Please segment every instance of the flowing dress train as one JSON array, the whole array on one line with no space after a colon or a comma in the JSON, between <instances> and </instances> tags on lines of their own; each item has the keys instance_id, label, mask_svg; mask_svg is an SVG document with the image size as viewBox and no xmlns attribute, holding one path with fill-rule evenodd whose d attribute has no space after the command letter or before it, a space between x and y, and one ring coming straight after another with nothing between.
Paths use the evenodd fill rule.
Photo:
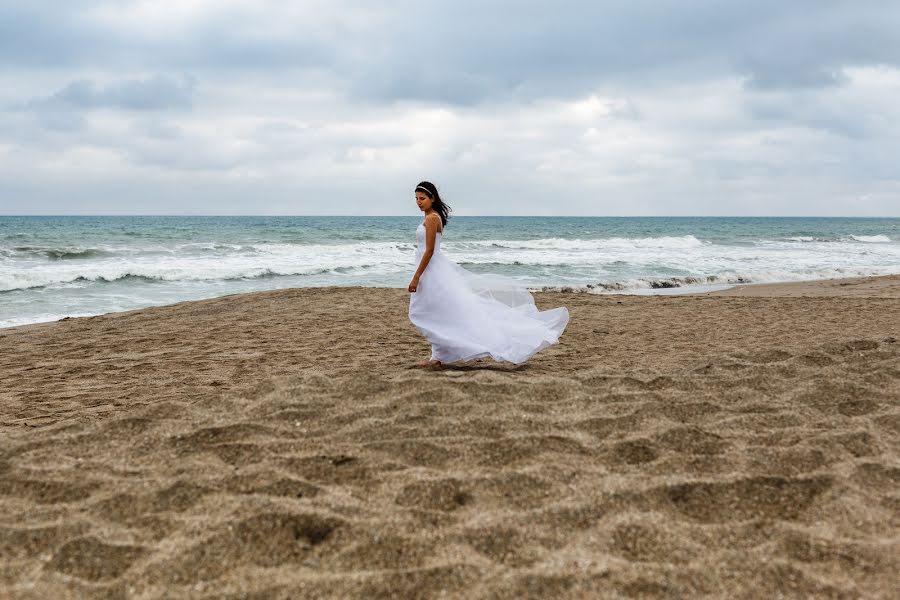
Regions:
<instances>
[{"instance_id":1,"label":"flowing dress train","mask_svg":"<svg viewBox=\"0 0 900 600\"><path fill-rule=\"evenodd\" d=\"M442 232L436 234L434 253L420 279L416 292L410 294L409 317L413 325L432 345L431 359L444 363L463 362L489 356L498 361L521 364L541 350L557 343L569 320L568 310L564 307L539 311L525 284L505 275L472 273L454 262L441 251ZM425 250L425 227L423 222L416 230L417 249L414 255L417 267Z\"/></svg>"}]
</instances>

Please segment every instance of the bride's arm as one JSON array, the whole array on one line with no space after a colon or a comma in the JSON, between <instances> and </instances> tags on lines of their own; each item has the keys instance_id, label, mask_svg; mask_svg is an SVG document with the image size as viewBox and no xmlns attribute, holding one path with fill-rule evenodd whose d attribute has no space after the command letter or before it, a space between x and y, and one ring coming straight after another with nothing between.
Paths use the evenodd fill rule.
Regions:
<instances>
[{"instance_id":1,"label":"bride's arm","mask_svg":"<svg viewBox=\"0 0 900 600\"><path fill-rule=\"evenodd\" d=\"M409 286L409 292L415 292L419 281L433 255L437 230L438 226L437 222L441 217L430 217L425 219L425 227L426 231L425 238L425 245L426 247L419 265Z\"/></svg>"}]
</instances>

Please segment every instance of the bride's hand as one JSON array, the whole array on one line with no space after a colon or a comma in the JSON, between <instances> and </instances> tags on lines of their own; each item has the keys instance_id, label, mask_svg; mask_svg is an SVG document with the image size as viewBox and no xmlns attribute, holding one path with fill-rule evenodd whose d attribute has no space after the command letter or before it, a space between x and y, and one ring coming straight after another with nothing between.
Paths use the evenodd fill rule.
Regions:
<instances>
[{"instance_id":1,"label":"bride's hand","mask_svg":"<svg viewBox=\"0 0 900 600\"><path fill-rule=\"evenodd\" d=\"M408 291L412 293L416 292L419 281L419 277L418 276L414 276L410 283L408 287Z\"/></svg>"}]
</instances>

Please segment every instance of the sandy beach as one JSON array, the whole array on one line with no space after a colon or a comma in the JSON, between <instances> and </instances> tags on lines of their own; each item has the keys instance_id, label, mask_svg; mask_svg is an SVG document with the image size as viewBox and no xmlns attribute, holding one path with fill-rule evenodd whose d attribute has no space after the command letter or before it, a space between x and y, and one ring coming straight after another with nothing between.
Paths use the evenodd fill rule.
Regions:
<instances>
[{"instance_id":1,"label":"sandy beach","mask_svg":"<svg viewBox=\"0 0 900 600\"><path fill-rule=\"evenodd\" d=\"M900 276L864 279L746 286L715 293L684 296L624 296L565 293L535 293L539 308L568 307L572 319L560 343L518 367L486 361L428 372L410 366L428 357L429 347L407 320L408 292L389 288L299 288L232 296L0 330L0 598L690 598L892 598L900 582Z\"/></svg>"}]
</instances>

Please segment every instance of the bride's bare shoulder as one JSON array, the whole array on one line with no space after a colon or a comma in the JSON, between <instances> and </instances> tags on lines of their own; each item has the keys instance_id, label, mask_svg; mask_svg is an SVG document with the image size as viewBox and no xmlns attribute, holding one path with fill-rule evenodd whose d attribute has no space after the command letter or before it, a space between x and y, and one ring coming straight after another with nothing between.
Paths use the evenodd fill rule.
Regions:
<instances>
[{"instance_id":1,"label":"bride's bare shoulder","mask_svg":"<svg viewBox=\"0 0 900 600\"><path fill-rule=\"evenodd\" d=\"M436 224L438 232L442 231L442 222L441 218L438 214L434 213L425 217L426 223L430 220Z\"/></svg>"}]
</instances>

